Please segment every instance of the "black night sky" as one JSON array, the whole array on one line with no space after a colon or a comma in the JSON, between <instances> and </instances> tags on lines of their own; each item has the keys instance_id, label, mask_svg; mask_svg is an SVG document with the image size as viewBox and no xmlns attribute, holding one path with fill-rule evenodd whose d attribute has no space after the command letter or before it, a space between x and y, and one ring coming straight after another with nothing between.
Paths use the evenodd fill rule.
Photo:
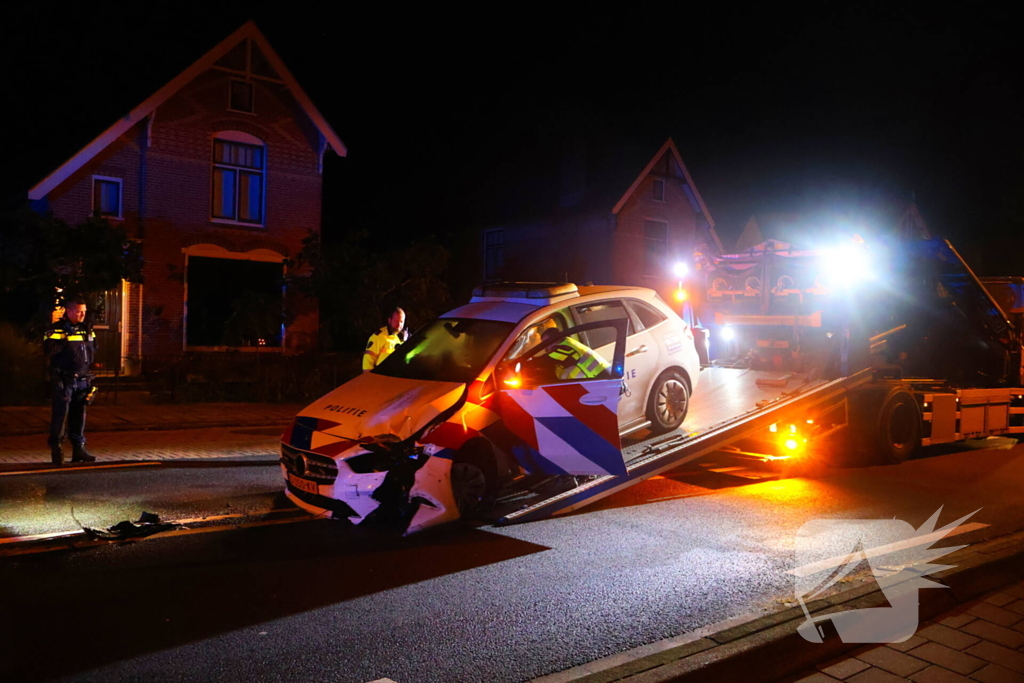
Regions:
<instances>
[{"instance_id":1,"label":"black night sky","mask_svg":"<svg viewBox=\"0 0 1024 683\"><path fill-rule=\"evenodd\" d=\"M797 209L818 196L839 192L913 194L932 232L950 238L982 274L1024 274L1024 131L1020 41L1010 17L967 5L952 11L903 9L892 3L746 8L734 5L704 12L682 2L662 7L624 3L605 13L581 6L566 15L519 5L494 5L456 11L432 5L413 10L390 4L377 11L342 2L330 9L296 3L204 5L111 3L6 6L0 51L5 67L2 184L5 196L22 192L250 17L254 19L349 148L349 158L331 160L325 172L325 234L362 227L389 241L426 233L451 241L461 230L505 219L511 187L544 175L566 134L582 132L595 144L629 144L654 150L672 135L728 246L752 212Z\"/></svg>"}]
</instances>

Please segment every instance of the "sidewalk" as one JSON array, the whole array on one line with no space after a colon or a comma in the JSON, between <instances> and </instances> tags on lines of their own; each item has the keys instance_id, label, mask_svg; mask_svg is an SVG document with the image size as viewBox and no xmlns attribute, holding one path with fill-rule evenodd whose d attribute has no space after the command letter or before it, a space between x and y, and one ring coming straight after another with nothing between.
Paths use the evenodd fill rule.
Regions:
<instances>
[{"instance_id":1,"label":"sidewalk","mask_svg":"<svg viewBox=\"0 0 1024 683\"><path fill-rule=\"evenodd\" d=\"M917 683L997 683L1024 682L1024 580L984 598L967 603L922 625L915 635L905 642L881 646L871 646L855 651L853 655L819 665L816 671L809 671L789 680L801 683L896 683L906 681Z\"/></svg>"},{"instance_id":2,"label":"sidewalk","mask_svg":"<svg viewBox=\"0 0 1024 683\"><path fill-rule=\"evenodd\" d=\"M86 436L100 432L186 429L211 427L284 426L303 408L305 404L217 403L196 404L151 404L95 405L88 408ZM0 407L0 437L48 434L51 408L47 406Z\"/></svg>"}]
</instances>

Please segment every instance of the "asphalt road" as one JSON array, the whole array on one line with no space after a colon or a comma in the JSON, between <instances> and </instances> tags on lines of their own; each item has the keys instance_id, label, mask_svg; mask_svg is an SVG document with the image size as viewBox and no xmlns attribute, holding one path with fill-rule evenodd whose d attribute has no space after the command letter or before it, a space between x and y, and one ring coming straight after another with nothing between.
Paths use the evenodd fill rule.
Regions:
<instances>
[{"instance_id":1,"label":"asphalt road","mask_svg":"<svg viewBox=\"0 0 1024 683\"><path fill-rule=\"evenodd\" d=\"M0 562L0 680L193 681L371 681L385 677L398 681L522 681L748 613L774 609L793 597L794 535L806 521L817 518L902 519L918 527L942 504L942 524L982 507L972 520L989 526L958 537L956 543L973 542L1024 528L1024 447L1006 451L973 451L915 460L895 467L832 471L804 477L730 487L727 475L689 475L651 480L566 517L505 528L455 526L404 539L318 521L162 539L69 553L18 556Z\"/></svg>"}]
</instances>

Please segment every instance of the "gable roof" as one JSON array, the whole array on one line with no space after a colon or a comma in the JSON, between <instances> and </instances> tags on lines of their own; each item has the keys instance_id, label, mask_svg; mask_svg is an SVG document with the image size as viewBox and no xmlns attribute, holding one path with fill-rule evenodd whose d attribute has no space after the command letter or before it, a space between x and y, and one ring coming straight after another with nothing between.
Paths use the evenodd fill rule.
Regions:
<instances>
[{"instance_id":1,"label":"gable roof","mask_svg":"<svg viewBox=\"0 0 1024 683\"><path fill-rule=\"evenodd\" d=\"M618 200L611 210L612 214L618 214L629 198L637 189L654 167L666 153L670 153L684 175L686 182L693 194L708 224L708 230L720 252L722 248L722 244L715 230L714 221L692 179L671 136L651 159L625 192Z\"/></svg>"},{"instance_id":2,"label":"gable roof","mask_svg":"<svg viewBox=\"0 0 1024 683\"><path fill-rule=\"evenodd\" d=\"M347 148L323 117L253 21L248 21L173 79L98 136L72 157L28 191L29 200L42 199L58 185L81 168L127 131L151 114L160 106L194 79L211 67L247 37L260 49L270 65L277 73L299 105L321 133L329 146L340 156L347 156Z\"/></svg>"}]
</instances>

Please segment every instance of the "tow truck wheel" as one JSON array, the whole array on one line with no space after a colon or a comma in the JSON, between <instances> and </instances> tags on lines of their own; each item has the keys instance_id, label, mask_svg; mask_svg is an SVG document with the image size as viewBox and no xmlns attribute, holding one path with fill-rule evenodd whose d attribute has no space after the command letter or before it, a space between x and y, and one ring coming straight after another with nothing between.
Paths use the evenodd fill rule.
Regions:
<instances>
[{"instance_id":1,"label":"tow truck wheel","mask_svg":"<svg viewBox=\"0 0 1024 683\"><path fill-rule=\"evenodd\" d=\"M920 445L921 435L921 416L915 397L910 392L897 387L888 394L878 415L877 431L880 462L887 464L898 464L909 458Z\"/></svg>"},{"instance_id":2,"label":"tow truck wheel","mask_svg":"<svg viewBox=\"0 0 1024 683\"><path fill-rule=\"evenodd\" d=\"M911 456L921 443L921 415L913 394L903 387L869 386L854 390L850 396L849 424L841 450L839 463L858 466L884 464L899 464Z\"/></svg>"},{"instance_id":3,"label":"tow truck wheel","mask_svg":"<svg viewBox=\"0 0 1024 683\"><path fill-rule=\"evenodd\" d=\"M688 410L690 391L686 380L677 370L667 370L659 376L652 387L647 406L647 417L651 424L652 432L659 433L674 430L680 426L685 418Z\"/></svg>"},{"instance_id":4,"label":"tow truck wheel","mask_svg":"<svg viewBox=\"0 0 1024 683\"><path fill-rule=\"evenodd\" d=\"M451 484L453 495L461 516L468 517L478 511L486 493L486 480L482 471L474 465L466 462L453 462L451 469Z\"/></svg>"}]
</instances>

